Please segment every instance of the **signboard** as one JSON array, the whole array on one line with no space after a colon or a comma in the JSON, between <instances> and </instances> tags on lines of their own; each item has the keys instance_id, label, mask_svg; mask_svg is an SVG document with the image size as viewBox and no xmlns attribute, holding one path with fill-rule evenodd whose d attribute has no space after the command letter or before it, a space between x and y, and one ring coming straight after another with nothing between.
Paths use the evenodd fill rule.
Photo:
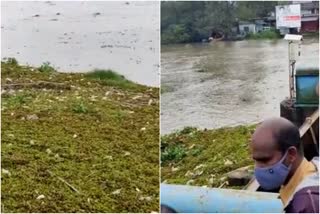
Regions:
<instances>
[{"instance_id":1,"label":"signboard","mask_svg":"<svg viewBox=\"0 0 320 214\"><path fill-rule=\"evenodd\" d=\"M276 25L277 29L282 28L280 27L293 28L300 28L301 26L301 13L300 4L296 4L292 5L286 5L276 6Z\"/></svg>"}]
</instances>

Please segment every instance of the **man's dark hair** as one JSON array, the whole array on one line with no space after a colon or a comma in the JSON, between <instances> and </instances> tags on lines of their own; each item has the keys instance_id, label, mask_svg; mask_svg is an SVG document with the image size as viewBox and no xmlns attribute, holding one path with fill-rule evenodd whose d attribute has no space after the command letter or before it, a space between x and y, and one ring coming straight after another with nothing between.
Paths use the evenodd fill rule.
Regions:
<instances>
[{"instance_id":1,"label":"man's dark hair","mask_svg":"<svg viewBox=\"0 0 320 214\"><path fill-rule=\"evenodd\" d=\"M282 126L277 129L274 130L274 138L278 146L283 155L288 149L288 148L293 146L296 147L297 150L299 154L303 156L303 146L301 142L299 130L294 124L290 122L290 123L287 124Z\"/></svg>"}]
</instances>

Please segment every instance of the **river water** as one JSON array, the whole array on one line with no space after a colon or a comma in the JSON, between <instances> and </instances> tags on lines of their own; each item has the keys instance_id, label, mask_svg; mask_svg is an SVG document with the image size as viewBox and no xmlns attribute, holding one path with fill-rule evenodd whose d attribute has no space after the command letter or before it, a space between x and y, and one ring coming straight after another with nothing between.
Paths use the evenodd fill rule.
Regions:
<instances>
[{"instance_id":1,"label":"river water","mask_svg":"<svg viewBox=\"0 0 320 214\"><path fill-rule=\"evenodd\" d=\"M288 44L285 40L265 41L251 41L221 42L206 44L170 45L161 47L161 85L162 89L161 100L161 134L166 134L186 126L193 126L201 128L216 128L226 126L233 126L258 122L268 117L280 115L280 103L284 98L289 96L288 79ZM318 62L319 50L319 41L315 39L305 39L301 48L302 53L297 63L299 64L319 66ZM204 68L206 72L196 72Z\"/></svg>"},{"instance_id":2,"label":"river water","mask_svg":"<svg viewBox=\"0 0 320 214\"><path fill-rule=\"evenodd\" d=\"M2 34L1 41L1 57L15 57L20 63L38 66L44 62L48 61L60 71L65 72L85 72L95 68L106 69L112 69L124 75L129 79L139 83L154 86L159 86L159 29L160 23L159 2L127 2L123 1L113 2L88 2L80 1L70 2L51 1L27 2L23 1L11 2L6 1L1 4L1 30Z\"/></svg>"}]
</instances>

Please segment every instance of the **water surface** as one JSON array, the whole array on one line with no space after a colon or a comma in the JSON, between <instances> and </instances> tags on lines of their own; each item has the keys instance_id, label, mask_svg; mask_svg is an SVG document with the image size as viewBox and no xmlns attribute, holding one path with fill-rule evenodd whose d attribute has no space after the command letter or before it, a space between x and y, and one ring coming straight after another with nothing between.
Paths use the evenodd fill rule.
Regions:
<instances>
[{"instance_id":1,"label":"water surface","mask_svg":"<svg viewBox=\"0 0 320 214\"><path fill-rule=\"evenodd\" d=\"M81 1L67 2L39 2L7 2L2 2L1 11L1 17L2 21L1 28L2 35L1 42L2 57L15 57L20 63L38 66L47 61L63 72L85 72L96 68L113 69L130 79L139 83L155 86L159 86L159 2L88 2Z\"/></svg>"},{"instance_id":2,"label":"water surface","mask_svg":"<svg viewBox=\"0 0 320 214\"><path fill-rule=\"evenodd\" d=\"M161 96L161 135L186 126L195 126L201 128L216 128L226 126L233 126L257 122L272 116L279 116L280 103L284 98L289 96L288 79L288 49L287 42L283 40L269 41L251 41L221 42L206 44L170 45L161 47L161 85L163 92ZM318 66L319 46L318 40L312 39L307 39L303 41L301 57L297 63ZM205 68L207 72L196 72L200 68Z\"/></svg>"}]
</instances>

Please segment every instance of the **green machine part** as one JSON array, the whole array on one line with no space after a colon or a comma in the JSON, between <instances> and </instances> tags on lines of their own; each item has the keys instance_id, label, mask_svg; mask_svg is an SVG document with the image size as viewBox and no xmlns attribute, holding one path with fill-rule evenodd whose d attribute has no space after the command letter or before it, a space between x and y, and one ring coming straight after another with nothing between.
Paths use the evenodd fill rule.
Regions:
<instances>
[{"instance_id":1,"label":"green machine part","mask_svg":"<svg viewBox=\"0 0 320 214\"><path fill-rule=\"evenodd\" d=\"M297 66L295 75L296 97L296 101L295 106L306 107L315 107L319 106L319 97L317 93L317 87L319 83L319 68L317 67L298 67Z\"/></svg>"}]
</instances>

